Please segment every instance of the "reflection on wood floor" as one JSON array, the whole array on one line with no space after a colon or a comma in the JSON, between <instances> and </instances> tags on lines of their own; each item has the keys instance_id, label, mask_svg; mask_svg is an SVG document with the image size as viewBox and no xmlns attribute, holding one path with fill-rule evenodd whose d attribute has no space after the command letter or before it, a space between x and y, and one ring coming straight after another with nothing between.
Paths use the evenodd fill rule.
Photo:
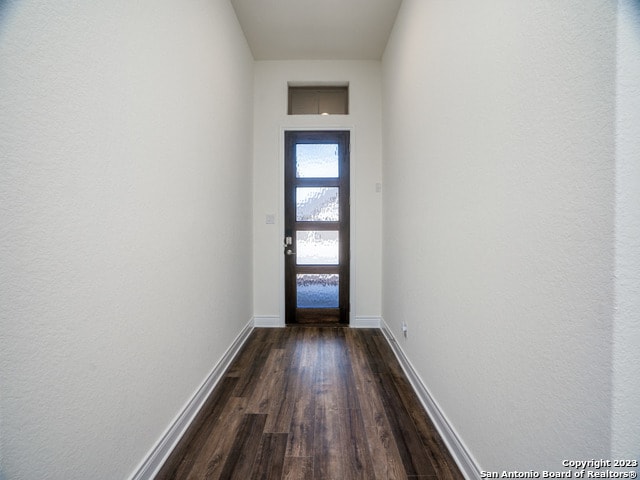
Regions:
<instances>
[{"instance_id":1,"label":"reflection on wood floor","mask_svg":"<svg viewBox=\"0 0 640 480\"><path fill-rule=\"evenodd\" d=\"M255 329L191 427L162 469L156 479L287 479L322 480L435 478L440 479L463 479L412 389L381 332L375 329L300 326L276 329Z\"/></svg>"}]
</instances>

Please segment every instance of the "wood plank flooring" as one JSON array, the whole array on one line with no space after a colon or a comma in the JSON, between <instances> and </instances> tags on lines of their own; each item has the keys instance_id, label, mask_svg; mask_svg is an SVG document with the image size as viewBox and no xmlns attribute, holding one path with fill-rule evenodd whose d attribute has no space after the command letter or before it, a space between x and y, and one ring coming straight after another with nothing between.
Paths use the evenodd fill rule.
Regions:
<instances>
[{"instance_id":1,"label":"wood plank flooring","mask_svg":"<svg viewBox=\"0 0 640 480\"><path fill-rule=\"evenodd\" d=\"M297 326L278 329L255 329L188 431L155 479L276 479L280 480L463 479L412 389L381 332L375 329Z\"/></svg>"}]
</instances>

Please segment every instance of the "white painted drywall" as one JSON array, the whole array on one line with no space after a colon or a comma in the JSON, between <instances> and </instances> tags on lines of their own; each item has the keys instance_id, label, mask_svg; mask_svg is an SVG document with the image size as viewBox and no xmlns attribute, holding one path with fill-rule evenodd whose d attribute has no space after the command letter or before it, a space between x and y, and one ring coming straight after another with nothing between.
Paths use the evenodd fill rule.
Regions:
<instances>
[{"instance_id":1,"label":"white painted drywall","mask_svg":"<svg viewBox=\"0 0 640 480\"><path fill-rule=\"evenodd\" d=\"M616 307L614 334L614 348L612 458L632 458L640 460L640 3L636 0L618 0L617 106L616 169Z\"/></svg>"},{"instance_id":2,"label":"white painted drywall","mask_svg":"<svg viewBox=\"0 0 640 480\"><path fill-rule=\"evenodd\" d=\"M616 4L598 0L453 2L404 0L383 59L383 175L385 186L383 213L383 316L410 360L481 470L562 470L562 459L609 458L611 435L613 284L614 271ZM408 323L408 339L402 339L401 321Z\"/></svg>"},{"instance_id":3,"label":"white painted drywall","mask_svg":"<svg viewBox=\"0 0 640 480\"><path fill-rule=\"evenodd\" d=\"M253 61L230 4L226 0L154 1L36 2L0 2L0 341L1 475L8 479L113 479L131 476L252 316L251 168Z\"/></svg>"},{"instance_id":4,"label":"white painted drywall","mask_svg":"<svg viewBox=\"0 0 640 480\"><path fill-rule=\"evenodd\" d=\"M267 318L284 325L283 253L284 219L283 179L284 169L283 132L288 129L349 129L351 133L351 256L351 319L380 317L381 309L380 295L381 281L381 193L376 192L376 183L381 182L381 110L380 61L260 61L255 64L254 124L254 306L256 318ZM287 115L287 82L349 82L350 115ZM275 224L266 224L266 215L275 214Z\"/></svg>"}]
</instances>

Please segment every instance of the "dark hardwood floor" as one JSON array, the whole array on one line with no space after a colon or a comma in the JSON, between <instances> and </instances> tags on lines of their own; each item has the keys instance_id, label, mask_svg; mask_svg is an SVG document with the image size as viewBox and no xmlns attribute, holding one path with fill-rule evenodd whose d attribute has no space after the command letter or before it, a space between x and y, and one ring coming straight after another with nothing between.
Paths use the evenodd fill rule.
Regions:
<instances>
[{"instance_id":1,"label":"dark hardwood floor","mask_svg":"<svg viewBox=\"0 0 640 480\"><path fill-rule=\"evenodd\" d=\"M302 479L306 480L395 479L463 479L412 389L381 332L374 329L298 326L278 329L255 329L239 354L176 449L158 474L157 479Z\"/></svg>"}]
</instances>

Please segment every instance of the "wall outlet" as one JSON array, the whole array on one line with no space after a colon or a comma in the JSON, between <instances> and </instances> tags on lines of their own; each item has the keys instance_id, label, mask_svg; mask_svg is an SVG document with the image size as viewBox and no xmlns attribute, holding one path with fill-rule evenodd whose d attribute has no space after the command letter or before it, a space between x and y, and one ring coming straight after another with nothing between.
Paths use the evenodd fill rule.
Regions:
<instances>
[{"instance_id":1,"label":"wall outlet","mask_svg":"<svg viewBox=\"0 0 640 480\"><path fill-rule=\"evenodd\" d=\"M408 328L407 323L403 321L402 324L402 331L405 338L407 338L408 332Z\"/></svg>"}]
</instances>

